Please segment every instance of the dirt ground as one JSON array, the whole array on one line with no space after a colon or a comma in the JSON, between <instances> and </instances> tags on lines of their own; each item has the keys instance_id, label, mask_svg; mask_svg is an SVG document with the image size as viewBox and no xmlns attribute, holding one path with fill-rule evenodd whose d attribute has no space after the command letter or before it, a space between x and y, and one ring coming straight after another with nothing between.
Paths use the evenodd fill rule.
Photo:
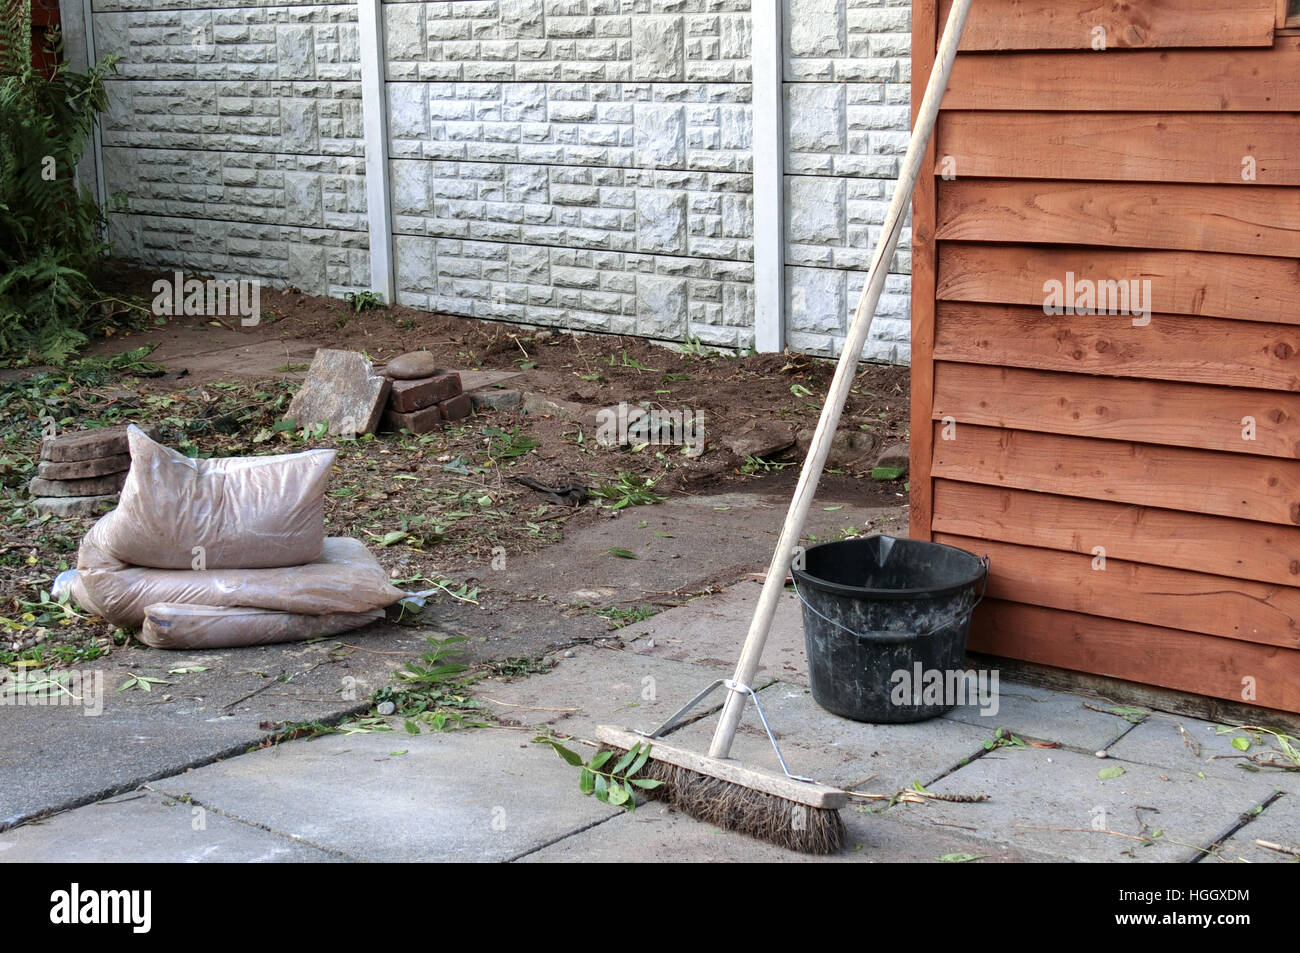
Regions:
<instances>
[{"instance_id":1,"label":"dirt ground","mask_svg":"<svg viewBox=\"0 0 1300 953\"><path fill-rule=\"evenodd\" d=\"M75 548L94 518L34 518L24 488L39 458L42 417L51 416L61 430L142 420L159 425L163 442L195 455L241 455L334 446L340 453L327 498L327 533L364 539L399 585L409 589L443 587L451 598L476 598L475 572L499 549L524 554L562 539L566 528L598 521L630 493L642 501L682 494L708 494L757 485L783 493L792 489L802 451L815 425L834 365L796 355L733 355L696 347L676 351L635 338L562 332L435 315L398 306L357 312L343 301L286 290L265 293L260 324L242 328L238 318L156 317L147 311L156 274L122 266L113 292L124 302L119 328L87 349L81 362L64 369L17 368L0 371L0 480L5 528L0 558L0 662L71 663L96 657L127 641L128 634L42 599L57 571L75 564ZM519 407L484 411L434 434L378 434L349 441L278 426L317 346L364 351L377 366L408 350L429 349L446 368L515 374L496 386L552 400L526 415ZM906 491L905 479L878 482L869 475L880 451L908 440L908 369L863 364L842 418L837 446L823 483L865 505L897 505ZM599 447L590 426L594 410L623 402L694 414L704 421L706 451L695 457L679 446ZM577 508L552 502L513 479L524 476L548 485L576 483L606 494ZM793 437L793 447L761 457L728 446L756 425Z\"/></svg>"}]
</instances>

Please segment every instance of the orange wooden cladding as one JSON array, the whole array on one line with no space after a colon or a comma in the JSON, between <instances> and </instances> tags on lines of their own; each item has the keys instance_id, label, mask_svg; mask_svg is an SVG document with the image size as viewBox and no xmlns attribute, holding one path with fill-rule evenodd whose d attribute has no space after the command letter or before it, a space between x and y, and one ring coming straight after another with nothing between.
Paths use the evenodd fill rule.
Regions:
<instances>
[{"instance_id":1,"label":"orange wooden cladding","mask_svg":"<svg viewBox=\"0 0 1300 953\"><path fill-rule=\"evenodd\" d=\"M959 178L982 177L1276 185L1300 185L1300 114L1094 113L948 112L941 113L936 132L939 162L948 162ZM1035 142L1035 149L1025 149L1026 141Z\"/></svg>"},{"instance_id":2,"label":"orange wooden cladding","mask_svg":"<svg viewBox=\"0 0 1300 953\"><path fill-rule=\"evenodd\" d=\"M1100 4L1093 0L984 0L973 4L959 50L1093 49L1096 27L1103 26L1106 49L1191 47L1271 46L1276 14L1276 0L1248 0L1237 5L1230 16L1225 16L1223 0L1149 0L1120 4ZM939 22L945 21L953 0L941 0Z\"/></svg>"},{"instance_id":3,"label":"orange wooden cladding","mask_svg":"<svg viewBox=\"0 0 1300 953\"><path fill-rule=\"evenodd\" d=\"M987 599L975 616L970 632L969 649L1231 700L1289 711L1300 711L1300 655L1298 651L1207 636L1169 628ZM1253 686L1253 697L1246 698L1246 684Z\"/></svg>"},{"instance_id":4,"label":"orange wooden cladding","mask_svg":"<svg viewBox=\"0 0 1300 953\"><path fill-rule=\"evenodd\" d=\"M1037 308L940 302L937 308L934 354L935 360L1025 367L1102 375L1226 385L1286 391L1300 391L1300 329L1256 322L1240 322L1156 314L1147 327L1134 327L1129 316L1046 316Z\"/></svg>"},{"instance_id":5,"label":"orange wooden cladding","mask_svg":"<svg viewBox=\"0 0 1300 953\"><path fill-rule=\"evenodd\" d=\"M939 533L933 539L990 558L988 597L1053 608L1088 613L1292 649L1300 648L1300 588L1247 581L1119 560L1107 554L1103 564L1100 555L1067 553Z\"/></svg>"},{"instance_id":6,"label":"orange wooden cladding","mask_svg":"<svg viewBox=\"0 0 1300 953\"><path fill-rule=\"evenodd\" d=\"M1108 556L1118 559L1287 586L1300 586L1300 528L1253 524L1229 518L1089 500L942 480L934 481L934 531L1092 555L1094 546L1103 546ZM1250 546L1240 544L1248 537Z\"/></svg>"},{"instance_id":7,"label":"orange wooden cladding","mask_svg":"<svg viewBox=\"0 0 1300 953\"><path fill-rule=\"evenodd\" d=\"M913 257L924 266L913 292L913 323L923 336L913 351L912 533L991 556L990 596L975 614L970 648L1039 663L1300 713L1300 35L1282 35L1283 0L1154 0L1117 4L1078 0L984 0L975 4L939 118L923 200L914 207ZM934 54L937 20L951 0L914 10L913 48ZM1080 310L1051 314L1054 293L1068 286ZM914 101L931 64L919 55L913 65ZM1129 300L1097 302L1087 295L1124 288ZM1105 27L1106 50L1091 49L1096 25Z\"/></svg>"},{"instance_id":8,"label":"orange wooden cladding","mask_svg":"<svg viewBox=\"0 0 1300 953\"><path fill-rule=\"evenodd\" d=\"M933 166L935 152L933 136L913 194L912 206L910 432L914 434L929 432L933 381L932 354L934 334L936 267L934 233L935 211L935 179L923 172ZM939 27L936 0L916 0L913 4L912 69L911 104L914 123L935 57ZM931 449L927 440L910 440L909 445L910 496L909 531L911 538L924 540L930 537L930 487Z\"/></svg>"},{"instance_id":9,"label":"orange wooden cladding","mask_svg":"<svg viewBox=\"0 0 1300 953\"><path fill-rule=\"evenodd\" d=\"M1239 186L987 180L942 181L937 194L937 240L1004 241L1013 236L1020 242L1136 247L1292 257L1300 257L1300 190L1294 188Z\"/></svg>"},{"instance_id":10,"label":"orange wooden cladding","mask_svg":"<svg viewBox=\"0 0 1300 953\"><path fill-rule=\"evenodd\" d=\"M1124 111L1200 111L1205 112L1300 111L1300 36L1277 37L1272 48L1257 51L1221 49L1167 51L970 53L958 55L943 104L947 110Z\"/></svg>"},{"instance_id":11,"label":"orange wooden cladding","mask_svg":"<svg viewBox=\"0 0 1300 953\"><path fill-rule=\"evenodd\" d=\"M935 421L932 476L1088 498L1130 503L1289 525L1300 523L1300 465L1275 458L1230 456L1207 451L999 429L968 424L954 424L955 440L941 439L942 422Z\"/></svg>"},{"instance_id":12,"label":"orange wooden cladding","mask_svg":"<svg viewBox=\"0 0 1300 953\"><path fill-rule=\"evenodd\" d=\"M1205 449L1295 459L1300 457L1300 394L1272 391L1141 380L1112 379L1101 382L1089 375L936 361L933 418L950 417L959 423Z\"/></svg>"},{"instance_id":13,"label":"orange wooden cladding","mask_svg":"<svg viewBox=\"0 0 1300 953\"><path fill-rule=\"evenodd\" d=\"M1205 315L1255 321L1300 324L1300 259L1191 252L964 244L946 241L939 248L936 294L939 299L1044 305L1044 283L1050 279L1064 281L1068 273L1091 281L1150 280L1153 312Z\"/></svg>"}]
</instances>

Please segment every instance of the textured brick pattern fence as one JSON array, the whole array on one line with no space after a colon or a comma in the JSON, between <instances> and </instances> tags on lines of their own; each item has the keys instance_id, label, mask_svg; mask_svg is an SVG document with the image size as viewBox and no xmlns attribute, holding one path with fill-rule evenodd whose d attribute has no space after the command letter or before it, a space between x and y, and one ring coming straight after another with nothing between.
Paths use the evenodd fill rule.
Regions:
<instances>
[{"instance_id":1,"label":"textured brick pattern fence","mask_svg":"<svg viewBox=\"0 0 1300 953\"><path fill-rule=\"evenodd\" d=\"M456 314L744 348L755 344L755 230L780 229L786 342L799 351L835 354L888 203L908 129L909 5L901 0L784 0L781 56L784 133L756 143L751 103L755 70L765 68L753 47L749 0L459 0L455 2L385 2L379 8L386 167L391 234L392 282L399 303ZM195 0L93 0L94 51L121 56L101 137L105 190L126 200L110 221L119 253L136 260L338 294L373 286L357 4ZM905 234L866 355L907 362L909 261ZM754 150L772 150L784 167L784 201L754 194Z\"/></svg>"}]
</instances>

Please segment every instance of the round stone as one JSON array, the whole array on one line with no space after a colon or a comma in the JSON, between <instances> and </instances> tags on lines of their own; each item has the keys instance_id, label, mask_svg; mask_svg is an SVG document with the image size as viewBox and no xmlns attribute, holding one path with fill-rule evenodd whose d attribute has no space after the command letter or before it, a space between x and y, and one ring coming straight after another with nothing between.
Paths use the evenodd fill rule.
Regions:
<instances>
[{"instance_id":1,"label":"round stone","mask_svg":"<svg viewBox=\"0 0 1300 953\"><path fill-rule=\"evenodd\" d=\"M1104 759L1109 757L1107 750L1099 750L1095 752L1095 757Z\"/></svg>"},{"instance_id":2,"label":"round stone","mask_svg":"<svg viewBox=\"0 0 1300 953\"><path fill-rule=\"evenodd\" d=\"M426 350L404 353L389 361L384 370L385 375L391 379L404 380L414 380L428 378L435 376L439 373L440 369L433 354Z\"/></svg>"},{"instance_id":3,"label":"round stone","mask_svg":"<svg viewBox=\"0 0 1300 953\"><path fill-rule=\"evenodd\" d=\"M384 716L391 715L395 712L395 704L389 700L381 703L376 707L379 714Z\"/></svg>"}]
</instances>

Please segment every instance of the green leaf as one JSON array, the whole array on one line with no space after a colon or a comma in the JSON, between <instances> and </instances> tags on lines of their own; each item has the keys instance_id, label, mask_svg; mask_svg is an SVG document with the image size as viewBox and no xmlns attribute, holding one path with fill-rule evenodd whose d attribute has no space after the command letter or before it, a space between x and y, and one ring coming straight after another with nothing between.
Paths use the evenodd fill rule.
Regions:
<instances>
[{"instance_id":1,"label":"green leaf","mask_svg":"<svg viewBox=\"0 0 1300 953\"><path fill-rule=\"evenodd\" d=\"M595 783L595 776L590 769L584 766L580 774L579 784L581 792L586 795L590 795L594 791Z\"/></svg>"},{"instance_id":2,"label":"green leaf","mask_svg":"<svg viewBox=\"0 0 1300 953\"><path fill-rule=\"evenodd\" d=\"M627 559L637 559L638 557L630 551L624 548L615 547L608 550L608 553L617 557ZM617 504L614 509L621 508Z\"/></svg>"},{"instance_id":3,"label":"green leaf","mask_svg":"<svg viewBox=\"0 0 1300 953\"><path fill-rule=\"evenodd\" d=\"M619 806L629 802L631 795L623 788L616 783L609 788L608 797L609 803Z\"/></svg>"},{"instance_id":4,"label":"green leaf","mask_svg":"<svg viewBox=\"0 0 1300 953\"><path fill-rule=\"evenodd\" d=\"M405 755L409 752L409 749L402 749L398 750L390 751L390 756L394 756L393 757Z\"/></svg>"},{"instance_id":5,"label":"green leaf","mask_svg":"<svg viewBox=\"0 0 1300 953\"><path fill-rule=\"evenodd\" d=\"M835 511L842 510L844 507L843 503L838 505L832 505L822 507L826 511Z\"/></svg>"},{"instance_id":6,"label":"green leaf","mask_svg":"<svg viewBox=\"0 0 1300 953\"><path fill-rule=\"evenodd\" d=\"M581 756L576 752L569 749L550 738L542 737L534 740L542 743L549 744L570 766L581 767L583 763Z\"/></svg>"},{"instance_id":7,"label":"green leaf","mask_svg":"<svg viewBox=\"0 0 1300 953\"><path fill-rule=\"evenodd\" d=\"M597 771L601 769L614 755L615 751L604 751L595 756L591 761L589 766L592 770Z\"/></svg>"},{"instance_id":8,"label":"green leaf","mask_svg":"<svg viewBox=\"0 0 1300 953\"><path fill-rule=\"evenodd\" d=\"M676 538L671 534L660 531L654 531L654 535L663 538L669 538L667 539Z\"/></svg>"},{"instance_id":9,"label":"green leaf","mask_svg":"<svg viewBox=\"0 0 1300 953\"><path fill-rule=\"evenodd\" d=\"M612 774L617 775L622 774L631 764L635 760L639 753L640 743L638 742L619 760L611 771Z\"/></svg>"},{"instance_id":10,"label":"green leaf","mask_svg":"<svg viewBox=\"0 0 1300 953\"><path fill-rule=\"evenodd\" d=\"M405 722L405 729L409 734L414 735L420 734L420 728L413 720L407 719Z\"/></svg>"},{"instance_id":11,"label":"green leaf","mask_svg":"<svg viewBox=\"0 0 1300 953\"><path fill-rule=\"evenodd\" d=\"M1125 769L1118 765L1114 765L1101 769L1098 773L1098 778L1104 780L1116 778L1126 773Z\"/></svg>"},{"instance_id":12,"label":"green leaf","mask_svg":"<svg viewBox=\"0 0 1300 953\"><path fill-rule=\"evenodd\" d=\"M663 785L664 781L653 779L631 779L630 783L641 789L652 790Z\"/></svg>"},{"instance_id":13,"label":"green leaf","mask_svg":"<svg viewBox=\"0 0 1300 953\"><path fill-rule=\"evenodd\" d=\"M386 547L393 545L407 538L407 533L403 531L393 531L384 535L379 541L381 546Z\"/></svg>"},{"instance_id":14,"label":"green leaf","mask_svg":"<svg viewBox=\"0 0 1300 953\"><path fill-rule=\"evenodd\" d=\"M871 479L878 481L892 481L898 479L906 473L906 468L900 467L874 467L871 472Z\"/></svg>"},{"instance_id":15,"label":"green leaf","mask_svg":"<svg viewBox=\"0 0 1300 953\"><path fill-rule=\"evenodd\" d=\"M645 764L649 757L650 751L650 746L646 745L642 749L637 758L625 773L625 777L629 779L633 777Z\"/></svg>"},{"instance_id":16,"label":"green leaf","mask_svg":"<svg viewBox=\"0 0 1300 953\"><path fill-rule=\"evenodd\" d=\"M926 789L918 780L914 780L912 785L913 789L918 792L927 793Z\"/></svg>"},{"instance_id":17,"label":"green leaf","mask_svg":"<svg viewBox=\"0 0 1300 953\"><path fill-rule=\"evenodd\" d=\"M1240 751L1245 752L1249 750L1251 746L1251 742L1247 737L1239 736L1232 739L1231 743L1234 748Z\"/></svg>"},{"instance_id":18,"label":"green leaf","mask_svg":"<svg viewBox=\"0 0 1300 953\"><path fill-rule=\"evenodd\" d=\"M604 775L596 774L594 778L594 792L597 799L603 802L608 802L608 797L609 787L608 782Z\"/></svg>"},{"instance_id":19,"label":"green leaf","mask_svg":"<svg viewBox=\"0 0 1300 953\"><path fill-rule=\"evenodd\" d=\"M989 856L987 855L977 855L961 852L957 852L944 855L938 858L939 862L950 863L965 863L974 861Z\"/></svg>"}]
</instances>

